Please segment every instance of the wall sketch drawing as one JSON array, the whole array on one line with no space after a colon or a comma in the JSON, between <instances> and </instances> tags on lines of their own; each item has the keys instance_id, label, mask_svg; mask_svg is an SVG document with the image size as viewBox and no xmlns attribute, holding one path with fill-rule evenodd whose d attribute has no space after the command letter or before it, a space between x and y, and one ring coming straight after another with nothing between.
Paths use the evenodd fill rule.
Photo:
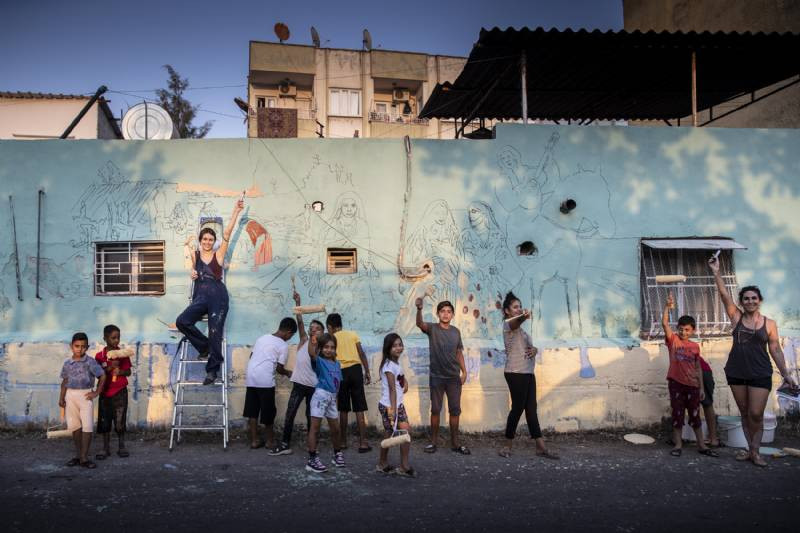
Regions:
<instances>
[{"instance_id":1,"label":"wall sketch drawing","mask_svg":"<svg viewBox=\"0 0 800 533\"><path fill-rule=\"evenodd\" d=\"M444 300L455 302L459 293L459 278L464 257L461 234L447 201L439 199L432 202L426 207L420 221L406 243L401 243L404 249L405 262L410 265L421 265L429 263L431 270L430 274L411 283L401 281L399 290L404 296L404 303L397 315L394 328L400 335L407 335L414 331L416 310L414 304L417 297L424 298L426 309L432 309L431 315L435 315L436 302Z\"/></svg>"},{"instance_id":2,"label":"wall sketch drawing","mask_svg":"<svg viewBox=\"0 0 800 533\"><path fill-rule=\"evenodd\" d=\"M88 285L91 281L91 275L87 275L85 261L82 256L74 256L66 262L58 265L52 258L42 257L40 261L39 286L46 294L59 298L71 299L88 296L91 292ZM28 256L24 264L22 275L31 284L36 284L36 265L37 261L35 256Z\"/></svg>"},{"instance_id":3,"label":"wall sketch drawing","mask_svg":"<svg viewBox=\"0 0 800 533\"><path fill-rule=\"evenodd\" d=\"M78 215L73 216L73 221L78 230L79 239L70 242L74 248L89 248L94 241L114 241L152 238L160 229L159 218L166 218L166 196L163 188L168 184L162 180L129 180L113 162L109 161L98 170L99 180L89 186L74 204L73 209Z\"/></svg>"}]
</instances>

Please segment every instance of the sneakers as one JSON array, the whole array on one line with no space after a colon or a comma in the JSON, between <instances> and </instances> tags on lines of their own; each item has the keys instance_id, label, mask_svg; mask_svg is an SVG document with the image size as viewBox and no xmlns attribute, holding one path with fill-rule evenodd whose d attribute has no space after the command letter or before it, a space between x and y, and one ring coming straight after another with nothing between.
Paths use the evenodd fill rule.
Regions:
<instances>
[{"instance_id":1,"label":"sneakers","mask_svg":"<svg viewBox=\"0 0 800 533\"><path fill-rule=\"evenodd\" d=\"M209 385L213 384L216 380L218 376L216 371L211 371L207 372L206 376L203 382L203 385Z\"/></svg>"},{"instance_id":2,"label":"sneakers","mask_svg":"<svg viewBox=\"0 0 800 533\"><path fill-rule=\"evenodd\" d=\"M275 456L293 454L292 449L286 444L281 442L274 448L267 453L271 456Z\"/></svg>"},{"instance_id":3,"label":"sneakers","mask_svg":"<svg viewBox=\"0 0 800 533\"><path fill-rule=\"evenodd\" d=\"M323 473L327 471L327 468L320 460L318 455L313 456L315 457L309 459L306 465L306 470L312 472L319 473Z\"/></svg>"},{"instance_id":4,"label":"sneakers","mask_svg":"<svg viewBox=\"0 0 800 533\"><path fill-rule=\"evenodd\" d=\"M340 468L346 466L344 458L343 452L339 451L340 452L335 452L333 458L333 465Z\"/></svg>"}]
</instances>

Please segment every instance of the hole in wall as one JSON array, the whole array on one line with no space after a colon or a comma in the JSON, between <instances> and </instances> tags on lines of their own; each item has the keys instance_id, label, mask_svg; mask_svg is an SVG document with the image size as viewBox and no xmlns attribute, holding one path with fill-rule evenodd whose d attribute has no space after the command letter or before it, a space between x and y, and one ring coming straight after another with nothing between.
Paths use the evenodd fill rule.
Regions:
<instances>
[{"instance_id":1,"label":"hole in wall","mask_svg":"<svg viewBox=\"0 0 800 533\"><path fill-rule=\"evenodd\" d=\"M517 246L517 251L518 255L523 256L533 256L538 253L538 249L532 241L525 241Z\"/></svg>"},{"instance_id":2,"label":"hole in wall","mask_svg":"<svg viewBox=\"0 0 800 533\"><path fill-rule=\"evenodd\" d=\"M318 212L322 212L324 209L324 203L321 201L315 201L311 203L311 207L313 211Z\"/></svg>"},{"instance_id":3,"label":"hole in wall","mask_svg":"<svg viewBox=\"0 0 800 533\"><path fill-rule=\"evenodd\" d=\"M559 208L561 213L565 214L569 213L577 207L577 203L574 199L568 198L561 203Z\"/></svg>"}]
</instances>

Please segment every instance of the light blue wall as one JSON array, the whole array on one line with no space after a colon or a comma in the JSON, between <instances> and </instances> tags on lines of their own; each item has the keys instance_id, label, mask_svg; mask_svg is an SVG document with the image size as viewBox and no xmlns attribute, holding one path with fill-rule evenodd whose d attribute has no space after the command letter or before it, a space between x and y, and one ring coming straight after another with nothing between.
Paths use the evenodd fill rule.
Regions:
<instances>
[{"instance_id":1,"label":"light blue wall","mask_svg":"<svg viewBox=\"0 0 800 533\"><path fill-rule=\"evenodd\" d=\"M179 183L238 190L256 186L265 194L248 200L243 221L257 220L272 236L273 262L253 268L254 248L245 231L236 231L229 282L233 308L228 321L230 343L249 343L290 309L290 274L294 272L305 303L323 302L344 315L347 326L376 339L396 327L407 332L411 317L402 312L428 282L414 284L399 280L396 265L406 183L406 155L402 140L279 140L0 142L0 184L2 220L10 230L9 194L14 197L25 301L18 302L10 232L0 253L1 340L26 342L65 340L75 329L96 333L106 321L121 324L127 339L162 343L171 339L159 319L171 323L186 301L188 284L183 265L183 246L201 213L229 215L234 198L176 191ZM499 313L491 304L512 287L528 306L541 289L542 323L535 325L538 338L583 339L636 337L639 325L638 240L644 236L724 235L745 244L750 250L735 253L740 282L761 284L766 296L765 312L778 318L782 328L800 329L798 195L800 131L594 127L502 126L494 141L413 141L405 261L408 266L433 258L435 296L458 300L458 319L467 337L496 338ZM92 297L92 240L163 239L167 244L168 294L162 297ZM356 276L325 276L324 247L345 244L346 231L359 248L360 268ZM42 231L41 300L35 299L37 189L45 189ZM490 222L488 242L470 228L468 210ZM345 197L354 199L358 213L352 226L336 207ZM516 175L535 178L543 193L510 187ZM515 256L517 243L532 240L540 251L534 259ZM569 216L560 215L557 205L568 196L578 201L578 208ZM304 207L316 199L326 203L321 217Z\"/></svg>"}]
</instances>

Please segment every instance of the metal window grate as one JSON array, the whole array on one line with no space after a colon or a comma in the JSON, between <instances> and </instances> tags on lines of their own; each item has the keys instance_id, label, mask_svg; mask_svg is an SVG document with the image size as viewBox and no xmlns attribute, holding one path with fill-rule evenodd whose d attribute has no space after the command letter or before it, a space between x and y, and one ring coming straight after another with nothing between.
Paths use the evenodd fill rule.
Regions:
<instances>
[{"instance_id":1,"label":"metal window grate","mask_svg":"<svg viewBox=\"0 0 800 533\"><path fill-rule=\"evenodd\" d=\"M95 242L95 295L163 295L165 291L165 246L163 241L141 241L137 242Z\"/></svg>"},{"instance_id":2,"label":"metal window grate","mask_svg":"<svg viewBox=\"0 0 800 533\"><path fill-rule=\"evenodd\" d=\"M357 272L357 253L356 249L334 248L327 248L327 274L352 274Z\"/></svg>"},{"instance_id":3,"label":"metal window grate","mask_svg":"<svg viewBox=\"0 0 800 533\"><path fill-rule=\"evenodd\" d=\"M678 317L685 315L692 315L697 323L697 336L720 336L730 334L731 326L716 288L713 277L707 263L713 251L692 249L657 249L642 245L640 280L642 302L641 311L642 326L641 337L646 339L663 338L664 333L661 327L661 317L668 293L672 292L676 301L676 307L671 314L670 319L675 328ZM732 250L722 250L719 257L721 274L730 293L735 296L738 289L733 260ZM657 284L654 279L658 275L679 275L684 275L688 278L682 283Z\"/></svg>"}]
</instances>

